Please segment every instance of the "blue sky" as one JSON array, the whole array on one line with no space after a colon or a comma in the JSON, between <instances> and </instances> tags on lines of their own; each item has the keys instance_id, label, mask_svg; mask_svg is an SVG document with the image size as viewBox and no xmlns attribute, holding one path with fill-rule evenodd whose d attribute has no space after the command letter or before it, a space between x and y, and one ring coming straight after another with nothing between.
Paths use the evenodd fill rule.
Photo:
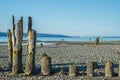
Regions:
<instances>
[{"instance_id":1,"label":"blue sky","mask_svg":"<svg viewBox=\"0 0 120 80\"><path fill-rule=\"evenodd\" d=\"M19 16L23 16L24 20L24 32L28 31L27 30L28 16L31 16L33 20L33 29L37 30L37 32L42 33L62 34L68 35L85 36L120 36L120 0L1 0L0 3L0 31L2 31L6 32L8 28L12 29L11 17L12 13L15 17L16 21L21 17Z\"/></svg>"}]
</instances>

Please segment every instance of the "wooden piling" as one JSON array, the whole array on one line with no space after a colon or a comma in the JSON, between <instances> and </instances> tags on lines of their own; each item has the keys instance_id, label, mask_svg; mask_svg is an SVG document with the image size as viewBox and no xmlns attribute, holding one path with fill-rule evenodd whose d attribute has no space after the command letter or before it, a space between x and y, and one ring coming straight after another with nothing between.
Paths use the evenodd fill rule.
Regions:
<instances>
[{"instance_id":1,"label":"wooden piling","mask_svg":"<svg viewBox=\"0 0 120 80\"><path fill-rule=\"evenodd\" d=\"M13 32L12 36L13 50L13 60L12 64L13 62L12 69L12 74L17 74L21 72L22 72L22 45L23 31L23 27L21 23L21 20L19 21L18 22L15 26L14 21L14 16L12 16L12 19L13 23L12 21L13 25Z\"/></svg>"},{"instance_id":2,"label":"wooden piling","mask_svg":"<svg viewBox=\"0 0 120 80\"><path fill-rule=\"evenodd\" d=\"M70 65L69 68L69 76L72 77L76 77L77 75L77 66L73 65Z\"/></svg>"},{"instance_id":3,"label":"wooden piling","mask_svg":"<svg viewBox=\"0 0 120 80\"><path fill-rule=\"evenodd\" d=\"M88 60L87 67L87 76L92 77L93 77L94 69L93 62L89 61Z\"/></svg>"},{"instance_id":4,"label":"wooden piling","mask_svg":"<svg viewBox=\"0 0 120 80\"><path fill-rule=\"evenodd\" d=\"M99 45L100 40L99 42L99 37L100 36L96 37L96 45Z\"/></svg>"},{"instance_id":5,"label":"wooden piling","mask_svg":"<svg viewBox=\"0 0 120 80\"><path fill-rule=\"evenodd\" d=\"M9 65L10 70L12 67L12 37L11 30L9 28L7 32L8 40L8 53L9 59L8 57Z\"/></svg>"},{"instance_id":6,"label":"wooden piling","mask_svg":"<svg viewBox=\"0 0 120 80\"><path fill-rule=\"evenodd\" d=\"M27 54L26 62L25 73L27 75L34 74L35 72L35 55L36 41L36 31L32 30L29 30L28 36L29 34L28 38L28 42L27 46L28 44L27 51L28 51Z\"/></svg>"},{"instance_id":7,"label":"wooden piling","mask_svg":"<svg viewBox=\"0 0 120 80\"><path fill-rule=\"evenodd\" d=\"M30 17L28 17L28 27L27 40L27 55L26 53L27 56L26 61L25 74L28 75L36 73L35 72L35 55L36 41L36 31L32 29L32 18Z\"/></svg>"},{"instance_id":8,"label":"wooden piling","mask_svg":"<svg viewBox=\"0 0 120 80\"><path fill-rule=\"evenodd\" d=\"M44 75L50 75L51 73L51 66L52 68L51 63L51 59L48 55L44 53L41 57L41 74Z\"/></svg>"},{"instance_id":9,"label":"wooden piling","mask_svg":"<svg viewBox=\"0 0 120 80\"><path fill-rule=\"evenodd\" d=\"M111 61L107 61L105 65L105 77L112 77L113 75L113 63Z\"/></svg>"}]
</instances>

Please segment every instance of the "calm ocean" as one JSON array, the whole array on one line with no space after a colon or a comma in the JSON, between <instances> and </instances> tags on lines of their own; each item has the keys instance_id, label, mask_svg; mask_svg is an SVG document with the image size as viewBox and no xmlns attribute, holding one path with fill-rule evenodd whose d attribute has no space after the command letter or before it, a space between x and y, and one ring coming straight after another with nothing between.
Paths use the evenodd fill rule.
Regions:
<instances>
[{"instance_id":1,"label":"calm ocean","mask_svg":"<svg viewBox=\"0 0 120 80\"><path fill-rule=\"evenodd\" d=\"M74 37L70 38L66 37L37 37L37 41L62 41L60 40L68 41L95 41L95 38L97 37ZM100 41L120 41L120 37L100 37ZM7 42L7 37L0 37L0 42ZM28 38L24 37L23 40L26 40Z\"/></svg>"}]
</instances>

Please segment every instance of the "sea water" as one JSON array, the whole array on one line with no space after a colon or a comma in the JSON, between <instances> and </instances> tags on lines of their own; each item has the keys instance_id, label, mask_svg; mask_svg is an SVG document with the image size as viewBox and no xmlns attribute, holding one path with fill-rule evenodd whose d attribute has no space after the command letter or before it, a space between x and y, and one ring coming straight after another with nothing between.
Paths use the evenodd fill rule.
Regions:
<instances>
[{"instance_id":1,"label":"sea water","mask_svg":"<svg viewBox=\"0 0 120 80\"><path fill-rule=\"evenodd\" d=\"M82 41L95 41L96 37L37 37L37 41L43 41L41 42L48 41L73 41L77 42ZM100 41L120 41L120 37L100 37ZM7 39L9 38L5 37L0 37L0 42L7 42ZM27 40L27 38L25 37L23 37L23 40Z\"/></svg>"}]
</instances>

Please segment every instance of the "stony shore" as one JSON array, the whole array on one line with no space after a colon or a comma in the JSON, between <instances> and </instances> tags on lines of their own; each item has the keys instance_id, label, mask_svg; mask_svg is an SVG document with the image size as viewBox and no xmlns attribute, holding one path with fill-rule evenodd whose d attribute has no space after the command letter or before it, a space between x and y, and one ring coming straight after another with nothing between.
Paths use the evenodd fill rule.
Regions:
<instances>
[{"instance_id":1,"label":"stony shore","mask_svg":"<svg viewBox=\"0 0 120 80\"><path fill-rule=\"evenodd\" d=\"M70 43L66 44L62 43L64 44L54 45L45 45L42 47L39 46L41 45L37 45L36 50L35 63L36 61L36 74L34 75L29 76L25 76L24 73L19 74L14 76L11 75L11 70L9 69L8 60L8 54L7 45L0 45L0 79L7 80L29 80L50 80L97 80L105 80L106 78L104 75L104 66L106 61L109 60L113 62L114 64L114 77L110 78L107 79L112 80L120 80L120 78L116 77L118 76L118 65L120 58L120 45L112 44L113 45L108 44L104 44L98 45L97 46L93 44L88 45L84 44L80 45L82 44L76 45L78 44L73 44L71 45ZM53 73L49 76L41 76L40 71L40 58L43 53L45 53L51 57L52 61L52 71ZM86 76L86 63L89 61L93 61L95 65L94 73L95 77L91 77L91 78ZM73 78L69 77L68 74L68 66L74 64L78 66L79 73L77 77ZM26 57L26 47L24 44L23 49L23 54L22 52L23 58L23 70L24 72Z\"/></svg>"}]
</instances>

